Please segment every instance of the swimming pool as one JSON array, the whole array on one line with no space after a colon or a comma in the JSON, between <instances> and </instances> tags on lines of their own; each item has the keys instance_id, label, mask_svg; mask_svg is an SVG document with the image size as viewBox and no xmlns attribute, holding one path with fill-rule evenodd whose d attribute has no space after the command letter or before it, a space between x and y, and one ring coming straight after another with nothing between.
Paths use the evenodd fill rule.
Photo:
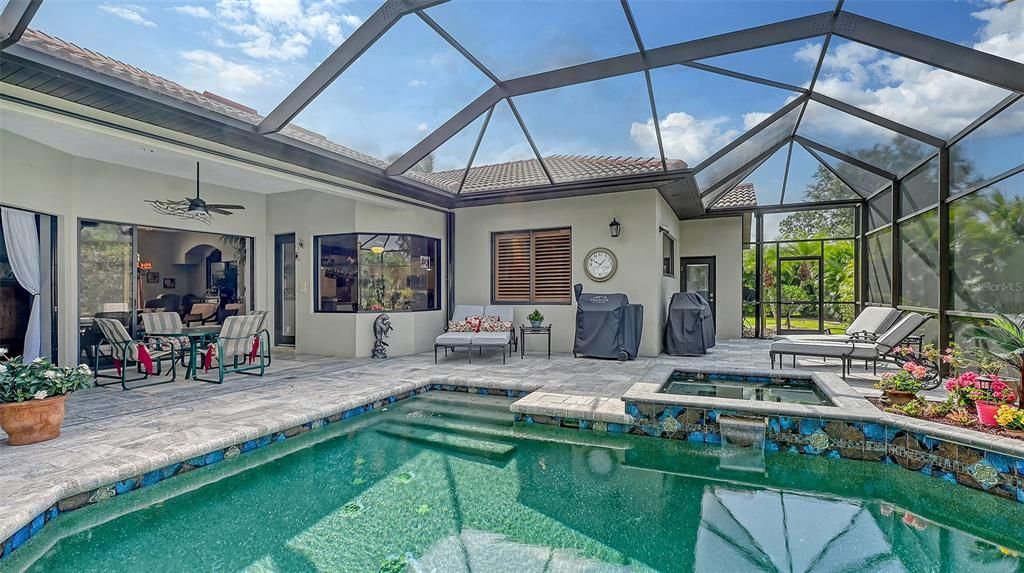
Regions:
<instances>
[{"instance_id":1,"label":"swimming pool","mask_svg":"<svg viewBox=\"0 0 1024 573\"><path fill-rule=\"evenodd\" d=\"M750 376L697 373L675 370L658 392L669 394L757 401L813 405L831 405L831 403L811 380L803 380Z\"/></svg>"},{"instance_id":2,"label":"swimming pool","mask_svg":"<svg viewBox=\"0 0 1024 573\"><path fill-rule=\"evenodd\" d=\"M414 571L475 572L582 571L935 571L1016 571L1023 567L1024 529L1020 505L883 464L767 453L764 473L721 469L722 447L645 437L512 424L507 399L433 391L338 425L227 460L59 517L0 566L0 570L29 571Z\"/></svg>"}]
</instances>

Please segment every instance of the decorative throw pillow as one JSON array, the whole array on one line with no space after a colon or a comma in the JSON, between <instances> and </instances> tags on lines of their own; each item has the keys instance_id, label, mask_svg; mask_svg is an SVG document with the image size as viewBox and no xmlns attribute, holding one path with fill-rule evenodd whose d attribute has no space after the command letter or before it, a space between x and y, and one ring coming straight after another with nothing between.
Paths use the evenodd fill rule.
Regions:
<instances>
[{"instance_id":1,"label":"decorative throw pillow","mask_svg":"<svg viewBox=\"0 0 1024 573\"><path fill-rule=\"evenodd\" d=\"M466 319L461 321L449 321L448 326L448 332L475 332L474 328Z\"/></svg>"},{"instance_id":2,"label":"decorative throw pillow","mask_svg":"<svg viewBox=\"0 0 1024 573\"><path fill-rule=\"evenodd\" d=\"M509 332L512 330L513 326L511 321L503 321L500 317L494 316L486 316L482 318L480 330L482 332Z\"/></svg>"},{"instance_id":3,"label":"decorative throw pillow","mask_svg":"<svg viewBox=\"0 0 1024 573\"><path fill-rule=\"evenodd\" d=\"M481 331L481 325L484 317L480 316L471 316L466 318L466 321L470 327L470 332L475 332L477 333Z\"/></svg>"}]
</instances>

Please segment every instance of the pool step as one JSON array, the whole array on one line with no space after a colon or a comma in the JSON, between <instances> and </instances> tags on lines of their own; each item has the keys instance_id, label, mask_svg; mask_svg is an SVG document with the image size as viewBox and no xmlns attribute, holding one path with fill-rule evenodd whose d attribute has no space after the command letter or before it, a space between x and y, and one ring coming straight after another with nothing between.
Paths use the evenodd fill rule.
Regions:
<instances>
[{"instance_id":1,"label":"pool step","mask_svg":"<svg viewBox=\"0 0 1024 573\"><path fill-rule=\"evenodd\" d=\"M421 401L411 401L407 406L403 405L402 410L409 414L416 412L422 412L422 418L440 418L456 420L468 420L502 426L509 426L513 425L514 415L507 408L503 411L495 409L481 408L473 406L465 406L452 403Z\"/></svg>"},{"instance_id":2,"label":"pool step","mask_svg":"<svg viewBox=\"0 0 1024 573\"><path fill-rule=\"evenodd\" d=\"M395 423L399 425L450 432L470 436L502 441L513 440L526 440L559 443L578 446L598 447L616 450L627 450L631 447L626 441L612 436L606 436L601 434L591 435L585 432L555 428L519 425L514 427L485 425L469 421L439 418L409 418Z\"/></svg>"},{"instance_id":3,"label":"pool step","mask_svg":"<svg viewBox=\"0 0 1024 573\"><path fill-rule=\"evenodd\" d=\"M510 405L517 399L501 396L496 396L462 392L440 391L432 391L415 397L411 403L427 404L442 404L508 412Z\"/></svg>"},{"instance_id":4,"label":"pool step","mask_svg":"<svg viewBox=\"0 0 1024 573\"><path fill-rule=\"evenodd\" d=\"M503 459L516 450L514 445L475 438L443 431L392 424L384 424L374 428L377 432L390 436L444 449L454 450L463 453L494 459Z\"/></svg>"}]
</instances>

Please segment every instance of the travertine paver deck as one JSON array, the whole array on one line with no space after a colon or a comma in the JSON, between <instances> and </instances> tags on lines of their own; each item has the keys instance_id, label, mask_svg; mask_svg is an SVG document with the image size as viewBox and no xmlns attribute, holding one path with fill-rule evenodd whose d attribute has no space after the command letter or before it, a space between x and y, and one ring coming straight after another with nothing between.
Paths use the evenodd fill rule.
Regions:
<instances>
[{"instance_id":1,"label":"travertine paver deck","mask_svg":"<svg viewBox=\"0 0 1024 573\"><path fill-rule=\"evenodd\" d=\"M491 351L467 361L465 352L457 352L435 366L432 353L379 361L355 360L278 353L268 374L262 378L234 375L223 385L186 381L125 392L116 387L98 388L76 393L68 401L68 414L61 438L34 446L12 447L0 440L0 539L6 538L40 512L60 499L220 448L321 418L394 394L431 383L522 389L541 392L531 400L550 399L594 410L607 418L623 414L620 396L649 369L688 365L768 368L768 341L721 342L708 356L644 358L628 362L576 359L569 355L555 355L549 360L539 355L515 356L503 365L499 353ZM808 369L838 372L838 361L827 365L816 359L799 363ZM868 387L873 379L860 371L851 378L851 384Z\"/></svg>"}]
</instances>

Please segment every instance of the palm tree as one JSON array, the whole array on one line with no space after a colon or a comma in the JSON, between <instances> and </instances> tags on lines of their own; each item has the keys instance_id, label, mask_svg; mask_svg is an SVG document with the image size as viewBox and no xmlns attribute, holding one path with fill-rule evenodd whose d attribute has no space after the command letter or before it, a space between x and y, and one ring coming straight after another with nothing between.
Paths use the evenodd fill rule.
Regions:
<instances>
[{"instance_id":1,"label":"palm tree","mask_svg":"<svg viewBox=\"0 0 1024 573\"><path fill-rule=\"evenodd\" d=\"M992 319L986 326L972 326L967 329L966 334L971 342L980 343L977 352L1000 362L1017 371L1020 377L1017 386L1018 407L1024 408L1024 315L1015 322L1001 313L998 318Z\"/></svg>"}]
</instances>

